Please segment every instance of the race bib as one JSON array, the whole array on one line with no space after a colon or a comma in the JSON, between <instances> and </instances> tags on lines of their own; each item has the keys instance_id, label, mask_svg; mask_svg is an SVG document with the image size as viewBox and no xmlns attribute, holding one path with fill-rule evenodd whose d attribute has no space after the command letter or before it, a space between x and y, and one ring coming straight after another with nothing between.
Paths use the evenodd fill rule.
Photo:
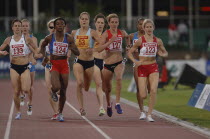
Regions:
<instances>
[{"instance_id":1,"label":"race bib","mask_svg":"<svg viewBox=\"0 0 210 139\"><path fill-rule=\"evenodd\" d=\"M12 47L12 56L25 56L24 48L24 44L14 44L16 45L12 45L11 49Z\"/></svg>"},{"instance_id":2,"label":"race bib","mask_svg":"<svg viewBox=\"0 0 210 139\"><path fill-rule=\"evenodd\" d=\"M144 49L143 53L144 55L148 55L155 56L157 51L157 43L153 42L146 42L148 43L143 43L143 47Z\"/></svg>"},{"instance_id":3,"label":"race bib","mask_svg":"<svg viewBox=\"0 0 210 139\"><path fill-rule=\"evenodd\" d=\"M54 49L55 49L54 53L55 55L64 56L67 54L68 48L68 44L67 43L59 42L54 42Z\"/></svg>"},{"instance_id":4,"label":"race bib","mask_svg":"<svg viewBox=\"0 0 210 139\"><path fill-rule=\"evenodd\" d=\"M121 51L122 49L122 37L118 37L116 41L115 41L109 45L109 50L117 51Z\"/></svg>"},{"instance_id":5,"label":"race bib","mask_svg":"<svg viewBox=\"0 0 210 139\"><path fill-rule=\"evenodd\" d=\"M86 49L89 48L89 36L77 36L76 40L76 44L78 48L82 49Z\"/></svg>"}]
</instances>

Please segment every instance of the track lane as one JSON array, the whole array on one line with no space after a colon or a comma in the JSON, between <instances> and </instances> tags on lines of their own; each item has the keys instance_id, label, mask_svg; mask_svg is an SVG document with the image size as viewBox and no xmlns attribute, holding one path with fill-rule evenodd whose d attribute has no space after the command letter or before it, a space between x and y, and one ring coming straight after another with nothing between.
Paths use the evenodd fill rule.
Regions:
<instances>
[{"instance_id":1,"label":"track lane","mask_svg":"<svg viewBox=\"0 0 210 139\"><path fill-rule=\"evenodd\" d=\"M82 139L93 138L106 138L89 124L70 107L66 103L63 114L64 114L65 122L61 123L57 121L49 120L52 115L52 110L48 101L48 96L46 87L43 84L43 80L35 80L35 88L38 90L35 90L33 104L33 115L29 117L26 114L27 107L25 105L22 109L23 116L21 120L14 120L14 113L13 116L10 134L10 138L13 139L19 138L23 139L34 138L44 139L49 138L54 139L63 138L61 139L70 138L78 138ZM155 117L156 122L150 123L143 121L138 120L139 113L137 108L132 107L125 104L121 104L125 114L120 115L116 113L115 109L113 107L113 115L111 118L106 115L102 117L98 117L98 106L96 97L94 93L88 92L84 92L84 98L86 111L87 113L86 118L89 120L104 132L108 137L116 139L125 139L129 138L136 139L142 138L153 139L153 138L160 139L158 138L164 139L168 138L173 139L177 138L182 139L190 138L193 139L204 139L204 137L191 131L176 125L168 122L162 119ZM0 132L4 134L0 134L0 138L4 138L3 137L5 133L6 125L8 119L10 107L11 106L12 94L11 84L9 80L1 80L0 83L1 90L4 90L10 93L0 93ZM79 111L76 95L76 85L74 81L70 81L67 91L67 101L74 107Z\"/></svg>"}]
</instances>

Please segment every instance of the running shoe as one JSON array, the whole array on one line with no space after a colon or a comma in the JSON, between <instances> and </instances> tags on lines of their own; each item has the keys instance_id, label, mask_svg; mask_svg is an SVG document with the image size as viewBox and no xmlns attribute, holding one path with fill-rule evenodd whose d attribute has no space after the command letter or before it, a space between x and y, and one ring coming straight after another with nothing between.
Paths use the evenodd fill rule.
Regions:
<instances>
[{"instance_id":1,"label":"running shoe","mask_svg":"<svg viewBox=\"0 0 210 139\"><path fill-rule=\"evenodd\" d=\"M120 104L116 104L118 105L115 105L115 109L116 109L118 114L122 114L123 113L123 109L122 111Z\"/></svg>"},{"instance_id":2,"label":"running shoe","mask_svg":"<svg viewBox=\"0 0 210 139\"><path fill-rule=\"evenodd\" d=\"M99 116L101 116L105 115L106 112L104 108L101 108L99 111Z\"/></svg>"},{"instance_id":3,"label":"running shoe","mask_svg":"<svg viewBox=\"0 0 210 139\"><path fill-rule=\"evenodd\" d=\"M53 115L51 119L52 120L57 120L58 118L58 113L57 113Z\"/></svg>"},{"instance_id":4,"label":"running shoe","mask_svg":"<svg viewBox=\"0 0 210 139\"><path fill-rule=\"evenodd\" d=\"M32 105L28 105L27 115L30 115L28 116L32 115Z\"/></svg>"},{"instance_id":5,"label":"running shoe","mask_svg":"<svg viewBox=\"0 0 210 139\"><path fill-rule=\"evenodd\" d=\"M85 116L86 114L85 110L82 108L80 108L80 110L81 116Z\"/></svg>"},{"instance_id":6,"label":"running shoe","mask_svg":"<svg viewBox=\"0 0 210 139\"><path fill-rule=\"evenodd\" d=\"M64 118L62 114L63 113L59 113L57 117L57 120L60 122L64 122Z\"/></svg>"},{"instance_id":7,"label":"running shoe","mask_svg":"<svg viewBox=\"0 0 210 139\"><path fill-rule=\"evenodd\" d=\"M142 120L146 119L146 114L143 112L141 112L139 119Z\"/></svg>"},{"instance_id":8,"label":"running shoe","mask_svg":"<svg viewBox=\"0 0 210 139\"><path fill-rule=\"evenodd\" d=\"M149 115L147 117L147 121L150 122L154 122L155 120L151 117L153 116Z\"/></svg>"},{"instance_id":9,"label":"running shoe","mask_svg":"<svg viewBox=\"0 0 210 139\"><path fill-rule=\"evenodd\" d=\"M112 111L112 106L107 106L107 114L110 118L111 117L113 112Z\"/></svg>"},{"instance_id":10,"label":"running shoe","mask_svg":"<svg viewBox=\"0 0 210 139\"><path fill-rule=\"evenodd\" d=\"M22 113L18 112L15 117L16 120L20 120L21 118L21 114Z\"/></svg>"},{"instance_id":11,"label":"running shoe","mask_svg":"<svg viewBox=\"0 0 210 139\"><path fill-rule=\"evenodd\" d=\"M51 92L51 96L53 101L56 102L58 101L58 97L56 93Z\"/></svg>"},{"instance_id":12,"label":"running shoe","mask_svg":"<svg viewBox=\"0 0 210 139\"><path fill-rule=\"evenodd\" d=\"M24 106L25 102L24 102L26 95L24 94L22 95L20 95L20 106Z\"/></svg>"}]
</instances>

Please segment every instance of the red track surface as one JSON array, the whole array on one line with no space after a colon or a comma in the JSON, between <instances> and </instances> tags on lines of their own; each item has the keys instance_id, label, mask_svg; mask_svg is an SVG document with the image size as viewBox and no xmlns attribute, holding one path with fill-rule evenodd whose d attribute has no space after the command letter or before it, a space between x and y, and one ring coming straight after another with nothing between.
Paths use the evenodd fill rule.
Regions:
<instances>
[{"instance_id":1,"label":"red track surface","mask_svg":"<svg viewBox=\"0 0 210 139\"><path fill-rule=\"evenodd\" d=\"M78 112L78 105L76 97L76 87L74 82L70 81L69 86L67 92L67 103L65 106L63 114L64 114L65 122L52 121L50 119L52 115L52 110L49 103L48 98L47 90L43 80L37 80L34 86L35 88L33 100L33 115L29 117L26 113L26 105L21 107L22 115L22 120L14 120L15 109L13 114L11 124L11 129L8 128L10 124L7 124L9 119L10 111L12 103L12 98L13 92L11 84L9 80L0 80L0 139L9 139L4 137L7 131L10 139L79 139L100 139L104 138L123 139L204 139L205 137L191 131L182 127L168 122L162 119L155 117L156 122L152 123L147 122L138 120L139 114L138 109L132 107L122 103L122 107L125 113L119 116L113 108L113 115L111 118L106 115L102 117L98 117L98 106L95 94L90 92L84 92L85 107L87 113L85 121L72 107L74 107Z\"/></svg>"}]
</instances>

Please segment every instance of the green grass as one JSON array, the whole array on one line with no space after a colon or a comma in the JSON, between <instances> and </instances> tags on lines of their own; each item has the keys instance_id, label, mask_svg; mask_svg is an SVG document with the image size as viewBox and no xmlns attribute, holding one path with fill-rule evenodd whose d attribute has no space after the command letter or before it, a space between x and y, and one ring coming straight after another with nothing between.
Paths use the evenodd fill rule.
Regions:
<instances>
[{"instance_id":1,"label":"green grass","mask_svg":"<svg viewBox=\"0 0 210 139\"><path fill-rule=\"evenodd\" d=\"M170 84L163 89L158 89L157 98L155 106L155 109L159 111L176 117L182 120L190 122L200 126L210 128L210 111L200 109L189 106L187 104L194 90L194 89L191 88L186 86L179 85L177 90L173 90L174 85ZM130 79L124 79L123 82L123 86L121 94L121 97L137 103L136 97L135 93L128 92L127 89L130 83ZM113 95L115 91L115 82L113 82ZM146 101L145 99L145 105L147 105L148 99L148 97ZM94 87L94 83L90 86ZM210 82L209 78L207 82L208 83Z\"/></svg>"}]
</instances>

